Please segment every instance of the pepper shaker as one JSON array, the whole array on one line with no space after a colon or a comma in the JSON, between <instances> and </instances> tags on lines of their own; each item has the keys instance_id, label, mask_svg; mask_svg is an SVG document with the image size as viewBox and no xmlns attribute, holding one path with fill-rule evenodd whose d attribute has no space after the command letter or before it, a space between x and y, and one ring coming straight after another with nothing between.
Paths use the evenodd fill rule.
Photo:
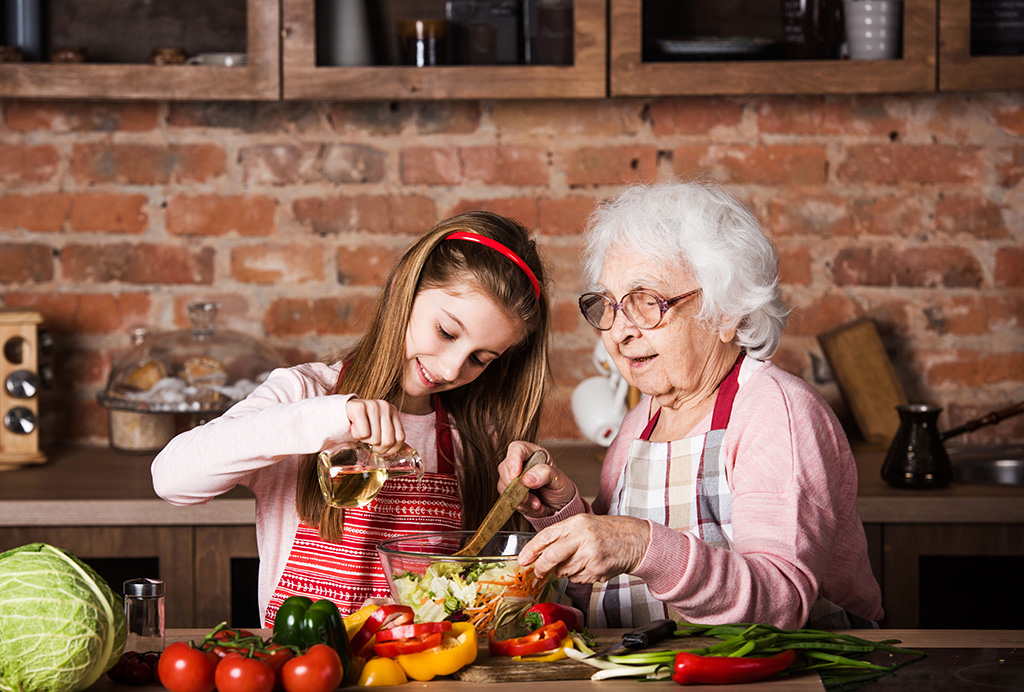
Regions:
<instances>
[{"instance_id":1,"label":"pepper shaker","mask_svg":"<svg viewBox=\"0 0 1024 692\"><path fill-rule=\"evenodd\" d=\"M164 649L165 620L164 581L154 579L142 578L124 581L124 605L128 635L125 650L142 653L150 651L160 652Z\"/></svg>"}]
</instances>

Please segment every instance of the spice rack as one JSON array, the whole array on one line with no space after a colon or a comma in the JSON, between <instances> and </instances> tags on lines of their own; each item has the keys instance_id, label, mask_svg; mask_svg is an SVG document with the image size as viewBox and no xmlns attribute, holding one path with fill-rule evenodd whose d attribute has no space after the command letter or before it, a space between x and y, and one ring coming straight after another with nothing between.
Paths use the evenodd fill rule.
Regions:
<instances>
[{"instance_id":1,"label":"spice rack","mask_svg":"<svg viewBox=\"0 0 1024 692\"><path fill-rule=\"evenodd\" d=\"M0 390L0 415L2 419L0 426L0 469L29 464L38 464L46 461L46 456L39 450L39 416L38 393L40 380L39 371L39 326L43 317L35 311L0 311L0 380L3 384Z\"/></svg>"}]
</instances>

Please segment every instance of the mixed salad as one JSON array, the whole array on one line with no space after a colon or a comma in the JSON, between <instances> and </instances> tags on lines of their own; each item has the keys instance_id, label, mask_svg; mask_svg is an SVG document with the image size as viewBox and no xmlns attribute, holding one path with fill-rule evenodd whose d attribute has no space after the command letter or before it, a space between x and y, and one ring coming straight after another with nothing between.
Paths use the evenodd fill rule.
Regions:
<instances>
[{"instance_id":1,"label":"mixed salad","mask_svg":"<svg viewBox=\"0 0 1024 692\"><path fill-rule=\"evenodd\" d=\"M411 571L401 573L394 578L396 601L415 610L415 622L454 621L470 621L478 631L502 628L535 603L545 600L553 586L553 581L536 577L531 566L521 570L515 559L503 562L485 561L470 564L439 561L430 565L422 575Z\"/></svg>"}]
</instances>

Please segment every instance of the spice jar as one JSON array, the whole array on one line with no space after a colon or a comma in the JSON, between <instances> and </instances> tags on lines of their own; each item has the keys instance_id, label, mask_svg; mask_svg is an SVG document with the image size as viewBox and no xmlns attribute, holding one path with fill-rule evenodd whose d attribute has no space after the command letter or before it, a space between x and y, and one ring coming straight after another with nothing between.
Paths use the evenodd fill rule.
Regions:
<instances>
[{"instance_id":1,"label":"spice jar","mask_svg":"<svg viewBox=\"0 0 1024 692\"><path fill-rule=\"evenodd\" d=\"M164 649L165 620L164 581L155 579L142 578L125 581L123 585L124 605L128 637L125 646L125 651L135 651L141 653L151 651L160 652Z\"/></svg>"}]
</instances>

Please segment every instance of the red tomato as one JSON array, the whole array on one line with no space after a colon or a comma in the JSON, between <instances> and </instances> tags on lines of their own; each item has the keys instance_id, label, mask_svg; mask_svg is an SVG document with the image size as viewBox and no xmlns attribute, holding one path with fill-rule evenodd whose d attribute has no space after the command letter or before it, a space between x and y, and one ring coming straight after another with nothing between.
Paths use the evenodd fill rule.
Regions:
<instances>
[{"instance_id":1,"label":"red tomato","mask_svg":"<svg viewBox=\"0 0 1024 692\"><path fill-rule=\"evenodd\" d=\"M441 643L442 631L417 636L380 642L373 645L373 651L380 657L393 658L400 655L417 653L437 646Z\"/></svg>"},{"instance_id":2,"label":"red tomato","mask_svg":"<svg viewBox=\"0 0 1024 692\"><path fill-rule=\"evenodd\" d=\"M215 671L218 659L212 652L205 652L191 646L191 643L179 641L171 644L165 648L160 657L158 668L160 683L171 692L212 692L215 688Z\"/></svg>"},{"instance_id":3,"label":"red tomato","mask_svg":"<svg viewBox=\"0 0 1024 692\"><path fill-rule=\"evenodd\" d=\"M337 652L331 647L325 644L315 644L309 648L305 654L293 658L285 663L281 672L285 692L331 692L340 686L343 676L342 662Z\"/></svg>"},{"instance_id":4,"label":"red tomato","mask_svg":"<svg viewBox=\"0 0 1024 692\"><path fill-rule=\"evenodd\" d=\"M405 625L401 625L385 630L379 631L376 636L377 642L384 642L417 637L438 632L444 632L452 630L452 623L448 621L419 623Z\"/></svg>"},{"instance_id":5,"label":"red tomato","mask_svg":"<svg viewBox=\"0 0 1024 692\"><path fill-rule=\"evenodd\" d=\"M287 647L277 643L272 642L266 645L266 651L256 651L253 655L258 659L264 661L271 667L275 674L276 682L274 689L277 692L282 692L284 689L281 677L281 671L285 663L294 656L293 651Z\"/></svg>"},{"instance_id":6,"label":"red tomato","mask_svg":"<svg viewBox=\"0 0 1024 692\"><path fill-rule=\"evenodd\" d=\"M230 653L222 659L215 669L215 681L217 692L272 692L275 684L275 675L273 669L265 662L252 658L245 657L238 653Z\"/></svg>"}]
</instances>

